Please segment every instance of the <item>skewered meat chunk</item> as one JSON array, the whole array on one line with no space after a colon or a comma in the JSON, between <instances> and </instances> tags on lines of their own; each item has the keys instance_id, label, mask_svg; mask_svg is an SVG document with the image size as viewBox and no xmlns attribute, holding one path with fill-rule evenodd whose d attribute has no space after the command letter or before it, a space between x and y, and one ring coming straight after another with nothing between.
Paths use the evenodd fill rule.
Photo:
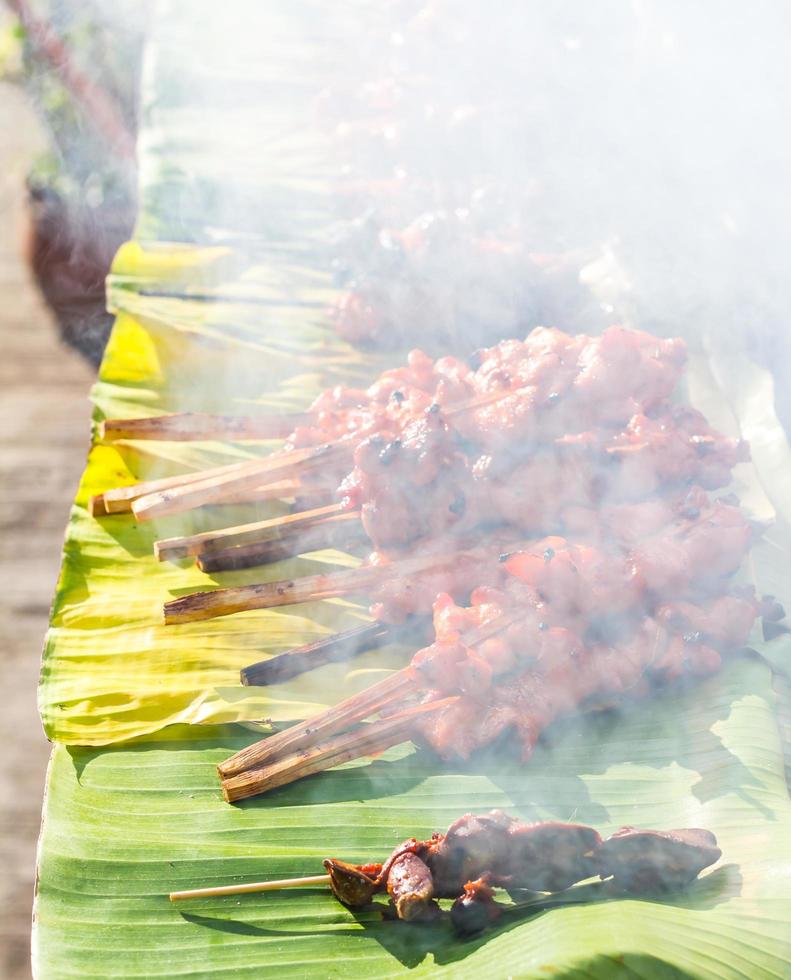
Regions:
<instances>
[{"instance_id":1,"label":"skewered meat chunk","mask_svg":"<svg viewBox=\"0 0 791 980\"><path fill-rule=\"evenodd\" d=\"M473 935L482 931L497 920L502 912L494 899L496 891L488 885L486 878L482 877L465 883L462 894L457 897L452 906L450 913L452 925L457 933L463 936Z\"/></svg>"},{"instance_id":2,"label":"skewered meat chunk","mask_svg":"<svg viewBox=\"0 0 791 980\"><path fill-rule=\"evenodd\" d=\"M454 553L451 542L436 552L452 556L438 567L407 577L396 577L371 590L371 614L382 621L399 623L411 614L428 614L436 596L445 592L456 598L472 597L466 622L495 615L493 603L509 602L507 596L480 589L512 591L511 604L521 600L523 593L514 581L515 577L530 587L537 598L551 606L550 613L567 617L605 611L611 617L634 608L647 608L657 597L686 595L690 592L719 587L722 580L738 568L752 540L752 530L738 508L721 501L710 501L705 494L695 494L695 517L688 517L686 496L677 511L662 506L658 519L672 517L669 523L637 543L628 539L635 532L627 526L627 539L619 546L617 535L610 536L607 546L576 544L560 536L549 536L511 553L505 552L507 538L499 534L488 546ZM648 530L657 516L653 502L642 507ZM605 521L614 522L619 512L602 515ZM630 515L633 522L640 511L634 507ZM442 598L441 608L445 610L447 600ZM537 621L551 622L545 616Z\"/></svg>"},{"instance_id":3,"label":"skewered meat chunk","mask_svg":"<svg viewBox=\"0 0 791 980\"><path fill-rule=\"evenodd\" d=\"M745 591L727 598L738 609L726 617L734 632L721 638L717 649L700 633L675 633L680 626L670 611L664 624L647 615L628 617L607 640L539 620L531 630L527 624L541 606L528 586L511 608L503 595L490 604L481 602L471 621L483 623L459 633L467 613L447 598L438 600L438 641L418 652L408 666L324 713L240 751L219 766L224 796L230 801L245 798L407 739L428 744L442 759L466 759L480 748L508 735L527 760L544 730L559 716L611 704L626 696L634 698L649 694L653 682L669 682L684 675L705 675L717 670L723 653L741 646L762 605ZM377 712L386 714L380 721L346 732L346 728Z\"/></svg>"},{"instance_id":4,"label":"skewered meat chunk","mask_svg":"<svg viewBox=\"0 0 791 980\"><path fill-rule=\"evenodd\" d=\"M367 391L337 387L321 395L287 441L292 452L220 470L204 480L199 474L175 487L143 490L141 498L112 499L110 509L129 505L142 520L247 493L271 496L281 487L319 505L305 513L288 516L293 548L330 533L332 520L359 519L376 548L393 552L448 533L480 535L493 525L507 525L528 533L580 531L595 513L611 513L613 507L638 501L657 491L676 493L699 480L708 487L720 484L746 452L744 445L714 434L695 411L668 407L666 399L680 375L685 355L684 343L612 327L599 338L573 337L555 329L537 328L523 341L506 341L480 354L476 369L450 356L434 360L414 350L405 366L385 372ZM159 543L160 558L196 554L207 568L244 567L280 553L266 546L278 536L278 519ZM497 416L501 410L519 420L516 428ZM337 505L322 506L334 490L341 498Z\"/></svg>"},{"instance_id":5,"label":"skewered meat chunk","mask_svg":"<svg viewBox=\"0 0 791 980\"><path fill-rule=\"evenodd\" d=\"M398 918L410 921L427 918L433 914L436 910L434 885L431 872L426 864L416 853L408 851L401 854L390 865L387 877L387 889Z\"/></svg>"},{"instance_id":6,"label":"skewered meat chunk","mask_svg":"<svg viewBox=\"0 0 791 980\"><path fill-rule=\"evenodd\" d=\"M721 660L720 650L742 647L761 605L751 598L731 595L715 600L733 631L726 635L720 630L716 649L705 634L674 633L651 617L644 617L626 639L612 645L577 646L567 657L546 658L547 669L542 670L542 656L528 669L508 675L487 687L484 682L485 670L480 668L481 650L472 654L479 667L475 685L464 685L465 697L431 714L419 723L421 738L443 758L468 758L473 752L509 732L514 734L524 759L529 758L542 732L559 716L603 700L611 702L627 694L632 698L649 693L649 679L673 680L685 674L704 675L717 671ZM443 673L436 670L428 649L421 653L431 667L430 682L446 692L455 684L457 690L465 677L464 655L458 650L437 648L445 657ZM672 621L672 611L665 612L665 622ZM705 607L697 615L702 622L706 616ZM455 656L455 668L450 666L450 652Z\"/></svg>"},{"instance_id":7,"label":"skewered meat chunk","mask_svg":"<svg viewBox=\"0 0 791 980\"><path fill-rule=\"evenodd\" d=\"M478 353L476 369L453 357L431 358L418 349L409 354L406 366L386 371L365 391L337 386L319 396L308 411L306 420L286 440L286 449L321 444L353 435L360 439L379 433L396 439L408 424L422 419L427 409L436 403L444 412L476 399L497 399L466 411L453 422L453 430L474 443L503 445L503 435L490 430L499 426L503 418L521 419L519 432L508 432L536 443L578 430L581 418L589 424L624 424L634 414L651 410L668 397L678 383L687 353L682 340L661 340L640 331L611 326L600 337L572 336L553 328L536 328L522 341L506 341Z\"/></svg>"},{"instance_id":8,"label":"skewered meat chunk","mask_svg":"<svg viewBox=\"0 0 791 980\"><path fill-rule=\"evenodd\" d=\"M537 891L560 891L597 873L595 854L601 842L599 834L591 828L581 825L551 821L534 824L523 824L499 810L483 815L465 814L451 825L446 833L424 844L425 860L434 878L435 893L442 897L453 897L462 890L465 882L486 875L488 883L503 887L527 889Z\"/></svg>"},{"instance_id":9,"label":"skewered meat chunk","mask_svg":"<svg viewBox=\"0 0 791 980\"><path fill-rule=\"evenodd\" d=\"M357 866L335 859L328 858L323 861L325 869L330 873L330 886L333 893L338 900L349 907L363 907L369 903L378 889L378 879L381 873L382 865Z\"/></svg>"},{"instance_id":10,"label":"skewered meat chunk","mask_svg":"<svg viewBox=\"0 0 791 980\"><path fill-rule=\"evenodd\" d=\"M720 858L721 852L714 835L709 830L694 828L667 831L643 830L632 827L623 827L604 841L598 852L600 874L604 878L612 876L618 885L628 892L644 894L677 890L686 886L705 868Z\"/></svg>"}]
</instances>

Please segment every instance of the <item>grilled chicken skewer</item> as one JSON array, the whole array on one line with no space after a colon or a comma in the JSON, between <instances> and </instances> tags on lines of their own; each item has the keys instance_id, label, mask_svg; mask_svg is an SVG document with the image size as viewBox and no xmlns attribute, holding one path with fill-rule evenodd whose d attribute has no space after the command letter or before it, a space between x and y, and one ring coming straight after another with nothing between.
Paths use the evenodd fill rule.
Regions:
<instances>
[{"instance_id":1,"label":"grilled chicken skewer","mask_svg":"<svg viewBox=\"0 0 791 980\"><path fill-rule=\"evenodd\" d=\"M604 610L628 625L655 611L680 598L692 588L693 593L708 583L716 590L738 566L750 543L750 530L737 508L717 502L711 512L645 541L624 558L586 546L570 545L561 539L549 538L521 551L503 555L491 566L492 577L480 577L481 562L473 562L479 588L472 592L472 605L466 614L445 594L433 604L438 642L416 655L410 666L316 718L311 719L242 751L218 767L223 780L260 767L334 734L408 696L411 691L434 689L438 664L446 664L447 677L442 682L452 690L459 687L471 663L478 669L477 684L486 691L492 670L499 674L514 669L513 645L532 637L527 655L544 664L559 659L562 664L583 644L581 638ZM723 621L741 643L745 624L748 632L756 613L754 604L739 605L735 598L722 608L731 615ZM517 634L503 650L503 636L492 646L494 635L509 636ZM716 635L719 646L728 645L730 635ZM733 622L733 602L744 617ZM467 653L483 644L484 657ZM225 792L236 793L236 786L225 784ZM555 623L570 624L572 628L555 628ZM449 629L452 643L444 644ZM649 640L653 626L647 619Z\"/></svg>"},{"instance_id":2,"label":"grilled chicken skewer","mask_svg":"<svg viewBox=\"0 0 791 980\"><path fill-rule=\"evenodd\" d=\"M280 456L309 448L345 452L369 436L403 430L435 404L447 416L456 415L455 427L464 437L492 423L493 417L508 413L515 436L537 438L541 432L560 434L569 415L583 413L595 423L625 422L631 415L661 402L674 388L686 355L682 341L663 341L635 331L612 328L599 338L571 337L555 330L534 330L524 342L508 341L483 353L476 371L451 357L434 361L417 351L410 355L408 367L386 372L366 392L337 388L320 397L308 414L313 424L295 427ZM194 490L167 489L164 496L141 502L133 509L140 519L177 512L217 500L254 484L246 481L255 468L254 464L234 476L187 475L184 482ZM286 460L281 467L271 459L262 471L281 470L280 476L288 476ZM193 488L204 483L203 494Z\"/></svg>"},{"instance_id":3,"label":"grilled chicken skewer","mask_svg":"<svg viewBox=\"0 0 791 980\"><path fill-rule=\"evenodd\" d=\"M371 714L395 710L408 699L423 698L421 707L441 703L441 707L417 721L407 738L429 745L441 758L463 759L509 732L514 732L524 759L528 759L542 731L560 715L650 693L652 681L668 682L684 675L705 675L718 670L722 654L743 645L761 605L749 596L725 595L699 605L682 601L659 606L654 613L633 619L624 637L608 642L583 641L579 630L547 625L545 618L551 614L539 600L529 612L522 597L516 612L496 602L481 603L469 612L477 619L496 610L495 617L476 630L489 630L482 640L475 630L448 633L448 625L466 614L446 597L439 599L435 620L446 629L445 636L416 655L410 666L322 715L248 747L218 766L225 798L231 802L281 786L332 765L335 758L350 760L394 745L389 717L349 732L344 730ZM376 740L380 729L385 737L382 745Z\"/></svg>"},{"instance_id":4,"label":"grilled chicken skewer","mask_svg":"<svg viewBox=\"0 0 791 980\"><path fill-rule=\"evenodd\" d=\"M164 608L165 623L185 623L249 610L281 606L324 598L367 593L372 600L372 614L378 619L397 622L409 614L428 614L435 595L445 591L462 598L485 581L495 584L500 579L499 556L511 546L517 547L520 539L515 531L506 537L501 530L495 539L477 547L464 547L464 542L440 539L414 558L365 565L343 572L195 593L167 602ZM634 581L634 568L645 568L648 588L657 591L675 584L662 582L663 553L679 554L678 562L687 563L676 571L684 588L699 575L706 577L730 574L739 564L751 540L751 529L736 506L722 501L711 502L701 490L686 494L674 509L665 502L652 501L638 507L619 509L604 515L610 542L614 540L617 546L607 563L619 568L625 582ZM646 536L642 542L633 538L636 523ZM557 538L563 548L566 539Z\"/></svg>"},{"instance_id":5,"label":"grilled chicken skewer","mask_svg":"<svg viewBox=\"0 0 791 980\"><path fill-rule=\"evenodd\" d=\"M589 512L607 503L638 501L661 489L666 494L693 482L712 490L729 482L732 465L747 457L745 446L712 433L698 412L677 408L651 419L636 415L624 430L582 433L557 439L554 445L522 455L512 452L470 458L452 450L443 418L431 417L410 430L410 438L382 447L374 440L363 441L355 452L356 466L343 483L343 500L336 505L353 541L367 531L372 539L400 549L448 530L471 535L498 521L529 531L574 529L587 521ZM209 550L216 553L205 563L212 572L232 567L250 567L267 548L232 551L254 541L264 545L289 535L294 555L311 549L320 525L330 532L325 512L315 508L263 522L157 542L155 552L161 559L196 554L200 565ZM424 457L430 447L434 470L428 481ZM322 492L332 495L328 483Z\"/></svg>"}]
</instances>

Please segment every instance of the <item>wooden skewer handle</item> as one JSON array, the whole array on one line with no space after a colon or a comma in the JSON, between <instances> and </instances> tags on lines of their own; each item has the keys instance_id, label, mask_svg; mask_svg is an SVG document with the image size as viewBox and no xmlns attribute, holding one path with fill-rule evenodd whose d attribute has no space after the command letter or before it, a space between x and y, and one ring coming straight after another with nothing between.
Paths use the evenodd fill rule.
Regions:
<instances>
[{"instance_id":1,"label":"wooden skewer handle","mask_svg":"<svg viewBox=\"0 0 791 980\"><path fill-rule=\"evenodd\" d=\"M375 649L390 641L395 628L383 623L375 622L362 625L285 652L250 665L240 671L240 682L246 686L262 686L285 681L324 664L350 659L363 651Z\"/></svg>"},{"instance_id":2,"label":"wooden skewer handle","mask_svg":"<svg viewBox=\"0 0 791 980\"><path fill-rule=\"evenodd\" d=\"M107 441L126 440L146 440L191 441L220 439L225 440L251 440L284 438L298 425L304 423L307 417L303 415L278 415L257 417L216 415L201 413L177 413L162 416L132 419L107 419L99 424L99 436Z\"/></svg>"},{"instance_id":3,"label":"wooden skewer handle","mask_svg":"<svg viewBox=\"0 0 791 980\"><path fill-rule=\"evenodd\" d=\"M205 573L211 573L249 568L291 559L299 555L328 548L340 547L344 552L352 552L361 544L369 543L357 514L341 515L353 519L340 522L335 518L330 518L311 527L302 528L279 537L253 544L230 547L226 549L199 554L196 559L198 567Z\"/></svg>"},{"instance_id":4,"label":"wooden skewer handle","mask_svg":"<svg viewBox=\"0 0 791 980\"><path fill-rule=\"evenodd\" d=\"M430 554L380 565L365 565L341 572L320 575L299 577L280 581L196 592L166 602L163 607L165 624L173 624L201 621L244 611L276 607L369 591L395 578L404 578L432 568L438 568L460 559L461 553L453 555Z\"/></svg>"},{"instance_id":5,"label":"wooden skewer handle","mask_svg":"<svg viewBox=\"0 0 791 980\"><path fill-rule=\"evenodd\" d=\"M276 475L277 480L300 475L338 460L346 451L346 447L336 444L308 448L277 454L244 464L231 474L217 476L140 497L132 503L132 511L139 520L148 520L179 513L210 503L220 503L237 493L260 486L266 481L266 477Z\"/></svg>"},{"instance_id":6,"label":"wooden skewer handle","mask_svg":"<svg viewBox=\"0 0 791 980\"><path fill-rule=\"evenodd\" d=\"M348 660L364 652L377 649L389 643L404 642L420 647L426 639L426 621L401 626L393 626L378 622L362 625L285 652L242 669L240 675L242 684L248 686L263 686L283 682L310 670L326 664Z\"/></svg>"},{"instance_id":7,"label":"wooden skewer handle","mask_svg":"<svg viewBox=\"0 0 791 980\"><path fill-rule=\"evenodd\" d=\"M223 476L244 471L249 465L249 460L213 468L134 484L109 490L93 498L92 507L96 514L107 513L130 513L134 502L139 498L165 490L203 481L212 476Z\"/></svg>"},{"instance_id":8,"label":"wooden skewer handle","mask_svg":"<svg viewBox=\"0 0 791 980\"><path fill-rule=\"evenodd\" d=\"M170 901L175 902L190 899L264 892L292 888L306 887L318 885L330 885L331 876L326 874L289 879L212 887L173 892L169 894Z\"/></svg>"},{"instance_id":9,"label":"wooden skewer handle","mask_svg":"<svg viewBox=\"0 0 791 980\"><path fill-rule=\"evenodd\" d=\"M192 535L160 540L154 543L154 554L160 560L174 560L210 552L224 551L233 546L247 545L269 541L287 533L316 524L331 517L343 517L343 503L334 503L310 510L212 531L202 532ZM293 481L280 481L271 485L273 496L285 496L297 488Z\"/></svg>"},{"instance_id":10,"label":"wooden skewer handle","mask_svg":"<svg viewBox=\"0 0 791 980\"><path fill-rule=\"evenodd\" d=\"M278 733L261 740L239 751L219 764L217 768L221 778L226 779L253 769L257 769L312 746L321 738L327 738L346 729L389 705L397 703L413 691L415 684L415 674L413 669L407 667L391 675L338 705Z\"/></svg>"},{"instance_id":11,"label":"wooden skewer handle","mask_svg":"<svg viewBox=\"0 0 791 980\"><path fill-rule=\"evenodd\" d=\"M450 697L421 704L405 710L286 757L277 759L267 766L245 771L237 775L221 779L224 798L229 802L235 802L288 784L304 777L322 772L341 764L380 752L394 745L410 740L421 717L459 702L459 697Z\"/></svg>"}]
</instances>

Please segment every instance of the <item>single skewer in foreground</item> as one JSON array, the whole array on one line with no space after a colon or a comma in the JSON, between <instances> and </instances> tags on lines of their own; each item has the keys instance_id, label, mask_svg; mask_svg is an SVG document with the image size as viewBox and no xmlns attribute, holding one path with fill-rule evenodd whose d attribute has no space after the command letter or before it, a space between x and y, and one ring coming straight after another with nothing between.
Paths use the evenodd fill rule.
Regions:
<instances>
[{"instance_id":1,"label":"single skewer in foreground","mask_svg":"<svg viewBox=\"0 0 791 980\"><path fill-rule=\"evenodd\" d=\"M209 887L170 893L171 902L315 886L328 885L337 899L350 908L368 907L375 895L387 893L391 916L408 921L434 921L442 915L438 899L454 899L449 916L457 933L471 936L493 923L504 913L540 904L549 895L563 893L563 905L602 897L601 886L585 887L578 883L598 878L608 889L605 897L666 894L683 889L722 856L713 833L695 828L661 831L623 827L604 840L595 829L584 825L560 822L524 823L497 810L483 815L466 814L452 823L445 834L435 833L427 840L408 839L396 847L384 863L354 865L330 857L323 862L328 874L274 881ZM495 888L541 893L528 902L506 907L494 901Z\"/></svg>"}]
</instances>

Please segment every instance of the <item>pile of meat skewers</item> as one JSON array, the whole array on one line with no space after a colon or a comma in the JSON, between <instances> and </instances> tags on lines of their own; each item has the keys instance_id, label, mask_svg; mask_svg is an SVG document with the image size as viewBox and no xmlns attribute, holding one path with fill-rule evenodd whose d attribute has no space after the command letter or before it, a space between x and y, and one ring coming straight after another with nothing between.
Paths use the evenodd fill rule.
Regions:
<instances>
[{"instance_id":1,"label":"pile of meat skewers","mask_svg":"<svg viewBox=\"0 0 791 980\"><path fill-rule=\"evenodd\" d=\"M523 341L506 341L479 353L472 364L413 352L406 367L386 372L366 392L337 389L327 393L294 426L282 451L217 479L206 476L132 500L137 517L174 512L254 488L274 491L283 480L299 484L296 495L338 499L278 520L158 543L160 557L195 553L215 559L225 551L259 547L272 558L356 536L376 549L364 566L341 572L198 593L166 603L166 622L181 623L248 610L345 595L367 594L376 623L355 631L354 649L388 640L393 626L433 616L434 640L417 653L408 667L329 711L242 751L219 767L227 800L238 800L411 738L427 744L444 757L464 757L510 732L527 758L544 729L558 716L650 692L652 684L713 672L725 654L744 645L756 617L778 618L783 610L732 583L754 533L733 498L710 496L729 482L732 466L748 457L746 446L715 433L697 411L670 401L686 361L683 343L616 327L593 339L539 327ZM350 639L341 634L290 656L305 667L322 661L313 655ZM266 670L250 669L243 676L248 684L273 679ZM378 713L379 720L355 729L356 724ZM134 423L118 423L127 434Z\"/></svg>"},{"instance_id":2,"label":"pile of meat skewers","mask_svg":"<svg viewBox=\"0 0 791 980\"><path fill-rule=\"evenodd\" d=\"M583 887L571 887L597 877L609 885L609 895L661 895L683 889L722 855L715 837L709 831L695 828L661 831L623 827L603 841L597 830L585 825L554 821L526 824L498 810L483 815L466 814L453 822L444 834L434 833L428 840L408 839L397 846L383 863L355 865L330 857L324 861L327 876L239 886L225 886L170 894L172 900L327 883L340 902L351 908L365 908L377 894L387 893L391 917L407 921L432 921L442 914L437 899L455 899L449 913L454 930L463 935L476 934L495 922L505 910L515 908L495 902L496 887L510 892L563 893L567 901L585 901L594 896Z\"/></svg>"}]
</instances>

